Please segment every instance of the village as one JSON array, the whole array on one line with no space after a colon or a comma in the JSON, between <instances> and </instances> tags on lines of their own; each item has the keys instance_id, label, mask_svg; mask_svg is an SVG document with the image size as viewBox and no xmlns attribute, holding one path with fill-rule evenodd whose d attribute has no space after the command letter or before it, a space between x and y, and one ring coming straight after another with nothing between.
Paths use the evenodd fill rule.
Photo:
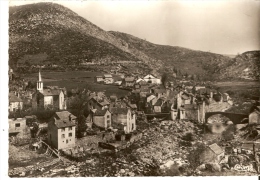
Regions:
<instances>
[{"instance_id":1,"label":"village","mask_svg":"<svg viewBox=\"0 0 260 180\"><path fill-rule=\"evenodd\" d=\"M9 168L9 176L14 177L25 176L29 177L38 176L66 176L136 176L159 175L201 175L205 172L235 173L258 173L260 149L259 132L258 127L260 116L259 96L252 100L252 112L248 114L239 114L224 112L234 105L233 101L229 94L220 92L205 83L203 84L185 85L185 80L177 82L162 82L163 78L158 78L151 74L140 77L127 75L119 81L115 82L111 74L105 74L101 76L96 76L93 81L97 83L112 84L129 91L128 95L122 97L116 93L108 97L102 92L92 92L88 90L71 89L69 97L68 89L55 86L44 86L44 81L41 74L44 73L39 70L36 87L21 88L21 81L12 77L14 71L10 70L9 77L10 82L17 85L10 86L9 99L9 148L15 151L11 156L19 156L20 151L35 153L31 159L46 156L52 160L23 167ZM92 171L98 166L104 168L97 174ZM108 163L115 168L103 167ZM89 167L83 171L82 167ZM55 166L61 166L58 170Z\"/></svg>"}]
</instances>

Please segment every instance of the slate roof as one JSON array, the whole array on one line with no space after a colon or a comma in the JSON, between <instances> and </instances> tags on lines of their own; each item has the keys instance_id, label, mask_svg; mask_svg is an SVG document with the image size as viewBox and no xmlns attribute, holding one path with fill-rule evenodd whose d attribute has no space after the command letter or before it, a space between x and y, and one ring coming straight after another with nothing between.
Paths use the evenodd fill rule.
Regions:
<instances>
[{"instance_id":1,"label":"slate roof","mask_svg":"<svg viewBox=\"0 0 260 180\"><path fill-rule=\"evenodd\" d=\"M116 108L112 107L111 109L111 113L114 114L122 114L126 115L128 113L129 109L127 108L120 108L114 107Z\"/></svg>"},{"instance_id":2,"label":"slate roof","mask_svg":"<svg viewBox=\"0 0 260 180\"><path fill-rule=\"evenodd\" d=\"M108 110L106 109L102 110L97 110L94 115L97 116L104 116Z\"/></svg>"},{"instance_id":3,"label":"slate roof","mask_svg":"<svg viewBox=\"0 0 260 180\"><path fill-rule=\"evenodd\" d=\"M9 102L22 102L22 99L19 98L12 93L10 93L9 96Z\"/></svg>"},{"instance_id":4,"label":"slate roof","mask_svg":"<svg viewBox=\"0 0 260 180\"><path fill-rule=\"evenodd\" d=\"M103 76L101 75L97 75L96 78L103 78Z\"/></svg>"},{"instance_id":5,"label":"slate roof","mask_svg":"<svg viewBox=\"0 0 260 180\"><path fill-rule=\"evenodd\" d=\"M62 90L54 89L43 89L43 92L40 94L43 94L45 96L52 96L59 95L61 91Z\"/></svg>"},{"instance_id":6,"label":"slate roof","mask_svg":"<svg viewBox=\"0 0 260 180\"><path fill-rule=\"evenodd\" d=\"M58 128L62 128L66 127L75 126L75 123L73 121L65 120L55 120L55 124L57 127Z\"/></svg>"},{"instance_id":7,"label":"slate roof","mask_svg":"<svg viewBox=\"0 0 260 180\"><path fill-rule=\"evenodd\" d=\"M133 77L128 77L124 79L126 80L124 81L129 82L134 82L135 78Z\"/></svg>"},{"instance_id":8,"label":"slate roof","mask_svg":"<svg viewBox=\"0 0 260 180\"><path fill-rule=\"evenodd\" d=\"M60 112L56 112L55 114L55 118L59 120L69 120L69 117L70 115L72 120L78 118L69 112L67 111L62 111Z\"/></svg>"},{"instance_id":9,"label":"slate roof","mask_svg":"<svg viewBox=\"0 0 260 180\"><path fill-rule=\"evenodd\" d=\"M222 148L215 143L210 145L209 146L209 147L214 153L218 155L222 153L223 152Z\"/></svg>"}]
</instances>

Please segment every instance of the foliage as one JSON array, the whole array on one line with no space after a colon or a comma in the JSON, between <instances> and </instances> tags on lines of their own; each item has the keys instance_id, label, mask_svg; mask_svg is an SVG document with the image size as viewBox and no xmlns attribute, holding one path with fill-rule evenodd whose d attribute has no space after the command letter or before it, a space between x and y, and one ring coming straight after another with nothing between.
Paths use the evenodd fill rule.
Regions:
<instances>
[{"instance_id":1,"label":"foliage","mask_svg":"<svg viewBox=\"0 0 260 180\"><path fill-rule=\"evenodd\" d=\"M195 170L200 164L201 163L200 160L200 156L202 152L206 149L206 145L203 143L198 143L193 146L194 147L193 150L192 149L187 157L188 162L189 161L191 169Z\"/></svg>"},{"instance_id":2,"label":"foliage","mask_svg":"<svg viewBox=\"0 0 260 180\"><path fill-rule=\"evenodd\" d=\"M232 124L227 126L225 131L222 132L222 139L226 141L230 141L230 140L234 139L235 125Z\"/></svg>"}]
</instances>

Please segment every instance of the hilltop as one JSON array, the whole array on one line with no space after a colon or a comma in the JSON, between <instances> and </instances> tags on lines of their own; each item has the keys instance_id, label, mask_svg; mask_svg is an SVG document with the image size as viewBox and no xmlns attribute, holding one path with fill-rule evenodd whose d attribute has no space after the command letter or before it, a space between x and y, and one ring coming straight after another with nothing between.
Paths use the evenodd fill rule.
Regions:
<instances>
[{"instance_id":1,"label":"hilltop","mask_svg":"<svg viewBox=\"0 0 260 180\"><path fill-rule=\"evenodd\" d=\"M138 63L133 65L129 65L128 71L151 72L157 74L167 73L170 75L186 75L210 79L215 78L215 79L231 77L237 77L236 74L229 73L234 61L240 61L239 66L244 63L245 58L235 60L229 57L209 52L197 51L181 47L161 45L154 44L144 40L125 33L103 30L91 22L90 22L69 9L61 5L53 3L37 3L33 4L10 7L9 10L9 64L14 68L18 63L41 64L46 64L75 65L79 66L83 62L93 62L106 64L108 62L112 62L116 63L119 61Z\"/></svg>"},{"instance_id":2,"label":"hilltop","mask_svg":"<svg viewBox=\"0 0 260 180\"><path fill-rule=\"evenodd\" d=\"M237 77L245 79L259 80L260 78L260 51L249 51L238 55L234 58L226 68L222 69L221 74L221 78L230 78Z\"/></svg>"}]
</instances>

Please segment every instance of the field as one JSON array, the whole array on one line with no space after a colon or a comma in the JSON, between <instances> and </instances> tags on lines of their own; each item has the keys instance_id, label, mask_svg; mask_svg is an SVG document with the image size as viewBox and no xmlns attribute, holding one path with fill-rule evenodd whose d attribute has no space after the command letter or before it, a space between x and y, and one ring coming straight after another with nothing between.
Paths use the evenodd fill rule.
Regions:
<instances>
[{"instance_id":1,"label":"field","mask_svg":"<svg viewBox=\"0 0 260 180\"><path fill-rule=\"evenodd\" d=\"M44 86L53 86L66 87L68 91L69 90L76 88L83 89L87 89L91 91L103 91L108 96L115 94L119 96L123 96L128 94L130 92L129 91L118 89L118 86L110 85L99 84L94 82L94 77L98 75L103 75L102 73L98 72L78 71L55 72L47 72L43 71L41 73ZM38 73L33 73L25 76L25 78L33 81L37 81L38 77ZM120 76L116 75L112 75L115 81L121 79Z\"/></svg>"}]
</instances>

